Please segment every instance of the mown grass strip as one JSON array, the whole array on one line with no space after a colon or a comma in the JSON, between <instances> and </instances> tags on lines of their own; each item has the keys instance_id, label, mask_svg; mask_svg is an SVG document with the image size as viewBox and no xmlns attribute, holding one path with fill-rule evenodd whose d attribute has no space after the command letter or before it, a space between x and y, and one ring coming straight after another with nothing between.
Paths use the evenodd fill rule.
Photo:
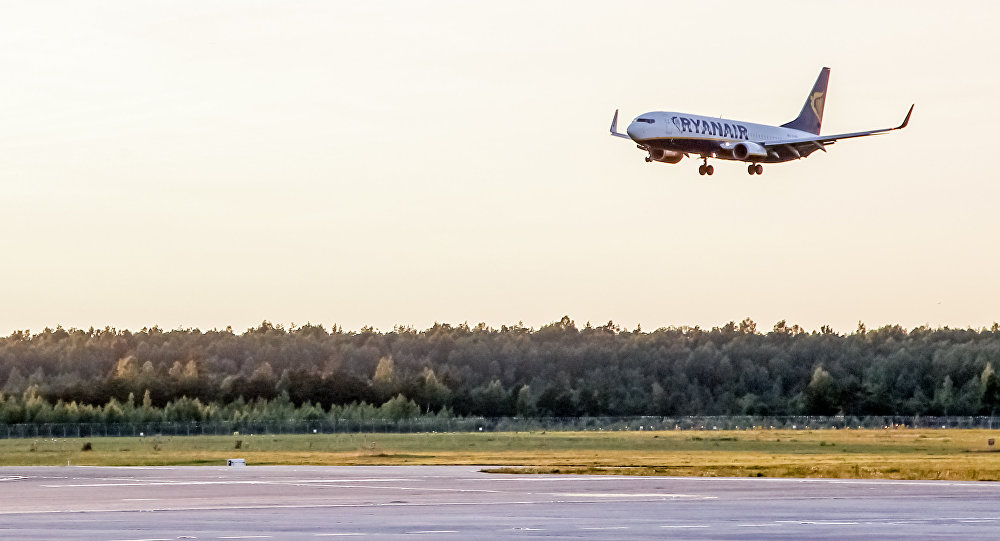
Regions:
<instances>
[{"instance_id":1,"label":"mown grass strip","mask_svg":"<svg viewBox=\"0 0 1000 541\"><path fill-rule=\"evenodd\" d=\"M987 444L998 431L968 430L889 429L885 430L757 430L736 431L586 432L261 435L38 439L0 440L0 465L224 465L227 458L245 458L249 465L281 464L294 465L425 465L434 464L494 465L497 473L569 473L638 475L983 480L1000 481L1000 454Z\"/></svg>"}]
</instances>

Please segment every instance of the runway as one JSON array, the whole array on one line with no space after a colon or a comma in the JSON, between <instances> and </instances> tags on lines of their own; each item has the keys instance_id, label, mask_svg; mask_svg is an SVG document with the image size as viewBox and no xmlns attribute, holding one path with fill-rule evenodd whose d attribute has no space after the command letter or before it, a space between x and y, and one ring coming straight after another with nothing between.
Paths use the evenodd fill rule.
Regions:
<instances>
[{"instance_id":1,"label":"runway","mask_svg":"<svg viewBox=\"0 0 1000 541\"><path fill-rule=\"evenodd\" d=\"M470 466L293 467L288 466L241 468L207 467L112 468L108 467L0 467L0 539L174 540L179 539L536 539L727 539L994 538L1000 530L1000 483L733 478L687 478L596 476L520 476L484 474Z\"/></svg>"}]
</instances>

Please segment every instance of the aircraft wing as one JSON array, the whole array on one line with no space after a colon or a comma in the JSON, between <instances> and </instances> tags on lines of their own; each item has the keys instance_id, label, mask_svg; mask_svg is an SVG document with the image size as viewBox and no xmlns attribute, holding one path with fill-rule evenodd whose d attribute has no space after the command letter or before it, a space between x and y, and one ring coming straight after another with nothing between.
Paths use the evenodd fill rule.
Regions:
<instances>
[{"instance_id":1,"label":"aircraft wing","mask_svg":"<svg viewBox=\"0 0 1000 541\"><path fill-rule=\"evenodd\" d=\"M912 105L902 124L896 127L858 132L829 135L820 135L809 137L781 140L774 140L758 142L766 148L781 147L791 147L795 148L804 147L808 147L814 150L817 148L825 151L824 146L835 143L838 139L844 139L876 135L905 128L909 122L914 106Z\"/></svg>"}]
</instances>

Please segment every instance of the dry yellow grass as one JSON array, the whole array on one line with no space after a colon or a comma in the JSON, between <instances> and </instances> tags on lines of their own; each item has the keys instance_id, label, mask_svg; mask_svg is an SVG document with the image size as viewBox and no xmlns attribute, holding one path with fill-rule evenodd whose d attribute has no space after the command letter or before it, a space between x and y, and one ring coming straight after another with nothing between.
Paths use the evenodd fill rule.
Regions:
<instances>
[{"instance_id":1,"label":"dry yellow grass","mask_svg":"<svg viewBox=\"0 0 1000 541\"><path fill-rule=\"evenodd\" d=\"M997 431L888 429L884 430L797 430L499 433L279 435L11 440L0 440L0 465L175 465L224 464L227 458L242 457L250 464L367 465L412 464L465 464L510 466L499 471L653 475L803 477L917 479L1000 480L1000 455L987 445L987 439L997 436ZM93 450L81 450L89 440Z\"/></svg>"}]
</instances>

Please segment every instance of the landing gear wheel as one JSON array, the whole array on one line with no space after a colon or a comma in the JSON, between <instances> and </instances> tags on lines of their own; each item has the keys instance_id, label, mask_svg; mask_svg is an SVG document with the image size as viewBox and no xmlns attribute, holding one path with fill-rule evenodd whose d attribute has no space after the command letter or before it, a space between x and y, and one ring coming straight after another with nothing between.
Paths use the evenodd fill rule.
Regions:
<instances>
[{"instance_id":1,"label":"landing gear wheel","mask_svg":"<svg viewBox=\"0 0 1000 541\"><path fill-rule=\"evenodd\" d=\"M758 175L762 175L763 173L763 169L762 165L758 164L755 167L755 173Z\"/></svg>"},{"instance_id":2,"label":"landing gear wheel","mask_svg":"<svg viewBox=\"0 0 1000 541\"><path fill-rule=\"evenodd\" d=\"M749 174L752 175L756 174L756 168L755 164L750 164L747 169Z\"/></svg>"},{"instance_id":3,"label":"landing gear wheel","mask_svg":"<svg viewBox=\"0 0 1000 541\"><path fill-rule=\"evenodd\" d=\"M703 164L699 166L699 175L712 175L714 172L714 167L708 164L707 159L708 161L708 156L702 156Z\"/></svg>"}]
</instances>

